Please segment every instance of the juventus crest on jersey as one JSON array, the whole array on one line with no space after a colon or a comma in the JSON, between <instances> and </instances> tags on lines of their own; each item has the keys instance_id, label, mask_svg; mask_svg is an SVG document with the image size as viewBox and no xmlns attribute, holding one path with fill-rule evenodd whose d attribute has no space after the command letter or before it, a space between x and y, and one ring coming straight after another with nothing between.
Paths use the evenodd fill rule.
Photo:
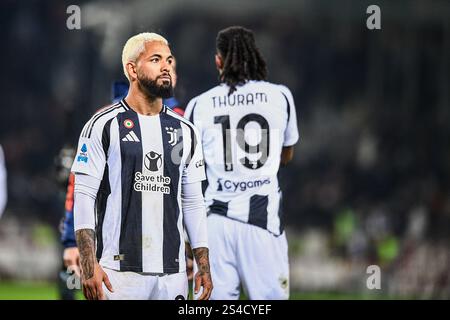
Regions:
<instances>
[{"instance_id":1,"label":"juventus crest on jersey","mask_svg":"<svg viewBox=\"0 0 450 320\"><path fill-rule=\"evenodd\" d=\"M197 131L192 124L165 106L158 115L150 116L141 115L133 111L124 100L96 113L85 125L79 140L78 152L73 163L72 172L86 174L102 180L96 201L97 217L97 256L101 265L115 270L154 273L176 273L185 271L185 252L183 236L183 217L181 207L181 183L197 182L205 179L202 150Z\"/></svg>"},{"instance_id":2,"label":"juventus crest on jersey","mask_svg":"<svg viewBox=\"0 0 450 320\"><path fill-rule=\"evenodd\" d=\"M261 227L277 235L283 233L283 224L280 207L281 195L277 178L282 147L294 145L299 139L295 107L291 92L287 87L263 81L249 81L245 85L237 87L237 91L228 96L229 87L224 84L215 87L190 101L186 109L185 116L198 128L202 139L208 182L208 186L205 193L205 200L211 214L217 214Z\"/></svg>"}]
</instances>

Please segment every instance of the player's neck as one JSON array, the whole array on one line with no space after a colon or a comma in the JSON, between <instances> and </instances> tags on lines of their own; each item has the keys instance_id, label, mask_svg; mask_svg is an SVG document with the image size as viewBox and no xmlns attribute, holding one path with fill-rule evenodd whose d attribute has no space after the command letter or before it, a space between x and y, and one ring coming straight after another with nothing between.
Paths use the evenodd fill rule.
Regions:
<instances>
[{"instance_id":1,"label":"player's neck","mask_svg":"<svg viewBox=\"0 0 450 320\"><path fill-rule=\"evenodd\" d=\"M162 108L162 98L156 97L150 97L146 95L142 92L131 87L130 88L129 92L125 99L127 103L130 107L132 109L139 114L146 115L155 115L160 113Z\"/></svg>"}]
</instances>

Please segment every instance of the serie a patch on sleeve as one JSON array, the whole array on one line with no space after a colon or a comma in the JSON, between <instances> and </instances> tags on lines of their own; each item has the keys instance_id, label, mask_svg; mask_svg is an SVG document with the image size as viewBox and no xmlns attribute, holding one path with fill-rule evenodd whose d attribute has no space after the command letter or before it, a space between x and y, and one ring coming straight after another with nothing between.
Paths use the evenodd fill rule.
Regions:
<instances>
[{"instance_id":1,"label":"serie a patch on sleeve","mask_svg":"<svg viewBox=\"0 0 450 320\"><path fill-rule=\"evenodd\" d=\"M122 261L124 260L124 256L126 255L123 254L117 254L119 255L114 255L114 261Z\"/></svg>"}]
</instances>

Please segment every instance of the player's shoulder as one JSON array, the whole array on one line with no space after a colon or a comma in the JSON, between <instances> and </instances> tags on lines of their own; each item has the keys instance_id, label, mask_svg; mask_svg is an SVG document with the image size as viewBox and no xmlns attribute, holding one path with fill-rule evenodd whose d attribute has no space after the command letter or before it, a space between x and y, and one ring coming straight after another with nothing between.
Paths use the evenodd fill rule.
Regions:
<instances>
[{"instance_id":1,"label":"player's shoulder","mask_svg":"<svg viewBox=\"0 0 450 320\"><path fill-rule=\"evenodd\" d=\"M200 116L200 119L204 115L209 114L209 110L213 105L213 99L218 96L226 95L228 91L228 87L224 84L220 84L196 96L190 100L188 104L186 109L185 116L192 122Z\"/></svg>"},{"instance_id":2,"label":"player's shoulder","mask_svg":"<svg viewBox=\"0 0 450 320\"><path fill-rule=\"evenodd\" d=\"M286 85L282 84L265 81L251 81L250 84L274 93L281 93L287 95L291 95L291 91L290 90Z\"/></svg>"},{"instance_id":3,"label":"player's shoulder","mask_svg":"<svg viewBox=\"0 0 450 320\"><path fill-rule=\"evenodd\" d=\"M107 122L117 116L118 113L126 111L129 108L121 102L118 102L113 104L107 105L100 108L94 113L86 123L81 136L89 138L93 131L103 130L103 128Z\"/></svg>"},{"instance_id":4,"label":"player's shoulder","mask_svg":"<svg viewBox=\"0 0 450 320\"><path fill-rule=\"evenodd\" d=\"M88 123L91 122L95 122L93 123L107 121L116 116L119 112L125 111L129 108L127 106L123 104L119 101L119 102L112 104L107 105L100 108L92 115L88 121Z\"/></svg>"},{"instance_id":5,"label":"player's shoulder","mask_svg":"<svg viewBox=\"0 0 450 320\"><path fill-rule=\"evenodd\" d=\"M282 84L277 84L278 89L280 90L282 94L290 98L292 98L292 93L291 91L286 85Z\"/></svg>"},{"instance_id":6,"label":"player's shoulder","mask_svg":"<svg viewBox=\"0 0 450 320\"><path fill-rule=\"evenodd\" d=\"M190 128L194 130L195 130L195 127L193 123L176 112L171 109L167 107L165 107L164 113L169 117L177 121L186 125Z\"/></svg>"}]
</instances>

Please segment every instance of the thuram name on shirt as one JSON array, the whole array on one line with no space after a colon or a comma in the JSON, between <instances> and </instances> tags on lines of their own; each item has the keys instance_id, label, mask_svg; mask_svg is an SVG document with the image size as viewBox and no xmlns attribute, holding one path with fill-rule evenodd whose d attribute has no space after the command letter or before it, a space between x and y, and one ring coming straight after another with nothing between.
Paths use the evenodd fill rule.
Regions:
<instances>
[{"instance_id":1,"label":"thuram name on shirt","mask_svg":"<svg viewBox=\"0 0 450 320\"><path fill-rule=\"evenodd\" d=\"M236 106L244 106L253 105L257 102L262 103L267 103L268 99L266 93L262 92L255 93L239 94L234 93L229 96L228 95L220 96L212 96L213 108L219 107Z\"/></svg>"},{"instance_id":2,"label":"thuram name on shirt","mask_svg":"<svg viewBox=\"0 0 450 320\"><path fill-rule=\"evenodd\" d=\"M141 172L136 172L135 175L134 190L138 192L160 192L164 194L170 194L170 186L166 186L171 183L171 178L161 175L146 175Z\"/></svg>"}]
</instances>

